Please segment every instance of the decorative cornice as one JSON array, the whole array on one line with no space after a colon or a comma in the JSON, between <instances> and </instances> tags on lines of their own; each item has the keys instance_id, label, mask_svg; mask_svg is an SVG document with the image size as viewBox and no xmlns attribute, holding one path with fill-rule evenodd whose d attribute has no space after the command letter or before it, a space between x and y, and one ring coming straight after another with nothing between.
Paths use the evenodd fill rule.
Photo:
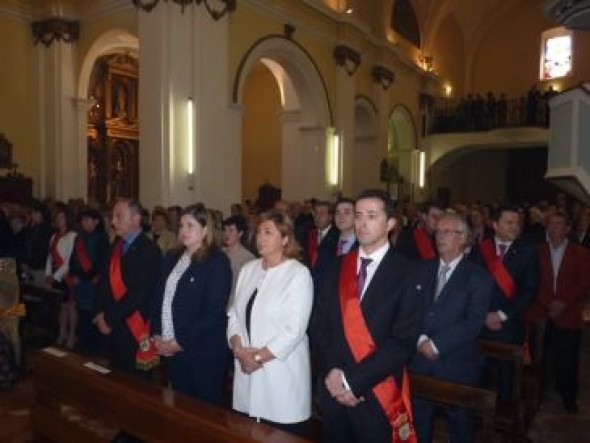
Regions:
<instances>
[{"instance_id":1,"label":"decorative cornice","mask_svg":"<svg viewBox=\"0 0 590 443\"><path fill-rule=\"evenodd\" d=\"M80 27L78 21L74 20L69 20L61 18L52 18L44 20L32 22L32 29L35 45L41 42L48 48L54 40L61 40L66 43L72 43L78 39Z\"/></svg>"},{"instance_id":2,"label":"decorative cornice","mask_svg":"<svg viewBox=\"0 0 590 443\"><path fill-rule=\"evenodd\" d=\"M230 12L235 11L237 3L236 0L219 0L224 6L220 9L214 8L210 3L211 0L163 0L167 2L170 1L181 6L181 13L183 13L186 6L193 4L200 5L202 2L211 16L216 21L223 17ZM137 7L149 13L159 4L160 0L132 0L133 4Z\"/></svg>"},{"instance_id":3,"label":"decorative cornice","mask_svg":"<svg viewBox=\"0 0 590 443\"><path fill-rule=\"evenodd\" d=\"M361 64L361 56L359 52L344 44L339 44L334 49L334 56L337 66L343 67L345 69L349 76L353 75Z\"/></svg>"},{"instance_id":4,"label":"decorative cornice","mask_svg":"<svg viewBox=\"0 0 590 443\"><path fill-rule=\"evenodd\" d=\"M372 77L374 82L380 84L384 90L387 90L393 83L395 79L395 75L393 71L383 66L379 65L374 65L371 72Z\"/></svg>"}]
</instances>

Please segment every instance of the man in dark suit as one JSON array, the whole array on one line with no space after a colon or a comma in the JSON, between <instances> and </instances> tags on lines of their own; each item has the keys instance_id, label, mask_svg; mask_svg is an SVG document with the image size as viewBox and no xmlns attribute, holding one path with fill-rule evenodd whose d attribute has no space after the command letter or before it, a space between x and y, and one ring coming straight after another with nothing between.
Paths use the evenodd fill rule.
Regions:
<instances>
[{"instance_id":1,"label":"man in dark suit","mask_svg":"<svg viewBox=\"0 0 590 443\"><path fill-rule=\"evenodd\" d=\"M439 378L463 383L474 384L478 379L479 357L477 339L485 320L491 296L492 280L489 274L482 268L464 257L464 251L469 239L469 231L466 221L457 214L444 214L438 222L436 233L437 250L440 258L429 260L423 263L416 279L421 288L424 317L417 345L417 351L410 364L410 369L414 372ZM455 408L448 408L448 415L451 441L470 443L475 441L474 434L473 417L471 411ZM432 442L432 430L434 418L435 403L419 397L413 397L414 421L420 442Z\"/></svg>"},{"instance_id":2,"label":"man in dark suit","mask_svg":"<svg viewBox=\"0 0 590 443\"><path fill-rule=\"evenodd\" d=\"M314 292L317 294L322 283L326 271L332 260L337 247L339 236L339 232L333 223L334 209L332 204L326 201L317 201L314 207L313 214L315 228L309 231L306 247L306 253L307 263L313 279L314 285Z\"/></svg>"},{"instance_id":3,"label":"man in dark suit","mask_svg":"<svg viewBox=\"0 0 590 443\"><path fill-rule=\"evenodd\" d=\"M489 270L494 280L491 301L481 336L486 339L515 344L524 346L525 336L525 315L532 303L536 294L539 278L538 262L534 247L519 238L520 229L519 210L513 206L505 205L497 208L492 217L495 234L493 239L488 239L478 244L473 258ZM500 372L499 401L508 402L512 399L512 370L509 363L498 364ZM489 384L491 361L484 366L483 383Z\"/></svg>"},{"instance_id":4,"label":"man in dark suit","mask_svg":"<svg viewBox=\"0 0 590 443\"><path fill-rule=\"evenodd\" d=\"M410 283L411 264L391 248L388 242L388 234L395 224L393 203L387 194L380 190L366 190L357 198L355 206L355 232L359 248L339 257L327 273L319 296L317 320L312 331L318 358L318 402L323 415L324 441L332 443L391 443L393 432L400 438L416 442L410 418L410 406L405 366L414 352L421 318L420 300Z\"/></svg>"},{"instance_id":5,"label":"man in dark suit","mask_svg":"<svg viewBox=\"0 0 590 443\"><path fill-rule=\"evenodd\" d=\"M590 275L588 268L590 261L590 252L585 248L568 240L570 226L566 215L558 212L549 217L547 225L548 242L541 244L537 247L540 269L540 283L537 297L531 313L532 318L546 319L544 368L552 368L556 389L562 398L565 410L571 413L578 413L577 397L578 391L580 343L583 325L583 311L587 296L590 290Z\"/></svg>"},{"instance_id":6,"label":"man in dark suit","mask_svg":"<svg viewBox=\"0 0 590 443\"><path fill-rule=\"evenodd\" d=\"M438 220L444 212L444 204L434 201L425 204L422 215L422 223L419 227L407 226L402 230L396 243L396 249L402 254L411 259L430 259L436 257L436 244L434 236Z\"/></svg>"},{"instance_id":7,"label":"man in dark suit","mask_svg":"<svg viewBox=\"0 0 590 443\"><path fill-rule=\"evenodd\" d=\"M118 237L110 251L103 278L98 313L95 322L101 333L108 336L108 353L110 364L115 368L143 377L147 377L156 360L153 345L149 340L149 325L148 320L150 315L152 292L158 276L161 254L158 247L143 234L141 226L141 207L138 202L124 198L114 205L112 223Z\"/></svg>"}]
</instances>

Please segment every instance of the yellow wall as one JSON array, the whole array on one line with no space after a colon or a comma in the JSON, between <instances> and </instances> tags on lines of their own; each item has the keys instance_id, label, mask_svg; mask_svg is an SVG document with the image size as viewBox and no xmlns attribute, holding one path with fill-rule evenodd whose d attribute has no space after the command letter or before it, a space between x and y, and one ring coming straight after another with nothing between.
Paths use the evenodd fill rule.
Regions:
<instances>
[{"instance_id":1,"label":"yellow wall","mask_svg":"<svg viewBox=\"0 0 590 443\"><path fill-rule=\"evenodd\" d=\"M543 17L541 7L531 7L527 2L522 2L497 19L485 37L481 40L481 44L475 48L477 54L471 75L472 81L471 92L485 93L486 91L505 92L508 97L518 97L527 91L539 78L539 70L541 39L541 33L555 25Z\"/></svg>"},{"instance_id":2,"label":"yellow wall","mask_svg":"<svg viewBox=\"0 0 590 443\"><path fill-rule=\"evenodd\" d=\"M253 201L258 197L258 186L268 183L281 188L281 174L282 170L281 159L281 127L279 120L281 109L280 96L277 83L272 74L266 67L259 63L253 68L244 85L244 109L242 128L242 200L249 199Z\"/></svg>"},{"instance_id":3,"label":"yellow wall","mask_svg":"<svg viewBox=\"0 0 590 443\"><path fill-rule=\"evenodd\" d=\"M464 94L465 58L465 48L462 34L456 21L453 16L448 15L442 23L438 30L434 40L435 44L435 49L433 53L434 68L444 83L449 83L452 87L452 96L456 97L460 97Z\"/></svg>"},{"instance_id":4,"label":"yellow wall","mask_svg":"<svg viewBox=\"0 0 590 443\"><path fill-rule=\"evenodd\" d=\"M19 164L19 169L24 175L35 179L39 173L39 157L37 145L38 136L37 125L37 100L35 67L34 58L37 49L33 45L33 39L30 24L23 22L13 21L0 16L0 47L0 58L1 62L0 75L0 130L13 145L13 161ZM0 169L0 173L7 172Z\"/></svg>"}]
</instances>

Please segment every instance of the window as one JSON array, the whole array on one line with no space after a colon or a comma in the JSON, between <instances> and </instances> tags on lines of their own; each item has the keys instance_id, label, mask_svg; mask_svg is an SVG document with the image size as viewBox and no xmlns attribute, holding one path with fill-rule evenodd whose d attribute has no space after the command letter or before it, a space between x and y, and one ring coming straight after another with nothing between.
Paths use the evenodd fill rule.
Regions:
<instances>
[{"instance_id":1,"label":"window","mask_svg":"<svg viewBox=\"0 0 590 443\"><path fill-rule=\"evenodd\" d=\"M540 72L540 80L546 80L569 76L572 70L572 32L562 27L545 31L542 35L542 48Z\"/></svg>"}]
</instances>

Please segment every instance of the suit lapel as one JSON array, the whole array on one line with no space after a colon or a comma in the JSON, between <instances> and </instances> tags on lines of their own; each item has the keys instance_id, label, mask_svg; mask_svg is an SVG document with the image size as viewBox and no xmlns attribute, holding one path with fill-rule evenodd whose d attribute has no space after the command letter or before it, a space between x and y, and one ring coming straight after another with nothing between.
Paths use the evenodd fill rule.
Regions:
<instances>
[{"instance_id":1,"label":"suit lapel","mask_svg":"<svg viewBox=\"0 0 590 443\"><path fill-rule=\"evenodd\" d=\"M397 269L396 269L393 250L391 246L390 247L380 263L363 296L361 302L361 309L364 311L370 311L371 307L374 303L374 299L378 299L379 292L381 292L382 288L387 287L388 281L397 281L397 278L393 274L397 273Z\"/></svg>"},{"instance_id":2,"label":"suit lapel","mask_svg":"<svg viewBox=\"0 0 590 443\"><path fill-rule=\"evenodd\" d=\"M436 303L440 303L445 296L448 292L452 292L453 288L461 281L464 279L464 263L465 257L463 257L457 265L455 269L452 273L449 279L443 288L441 292L435 302Z\"/></svg>"}]
</instances>

